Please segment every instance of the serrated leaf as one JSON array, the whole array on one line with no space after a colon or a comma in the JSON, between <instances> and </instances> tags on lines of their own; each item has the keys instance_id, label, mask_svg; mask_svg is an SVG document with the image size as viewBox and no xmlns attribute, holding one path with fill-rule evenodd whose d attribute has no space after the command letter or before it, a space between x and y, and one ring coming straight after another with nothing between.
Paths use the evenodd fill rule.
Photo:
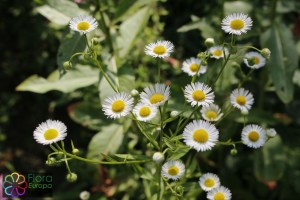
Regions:
<instances>
[{"instance_id":1,"label":"serrated leaf","mask_svg":"<svg viewBox=\"0 0 300 200\"><path fill-rule=\"evenodd\" d=\"M133 43L134 40L145 25L148 20L149 16L149 7L144 7L135 13L135 14L123 21L120 27L119 35L117 36L116 40L119 51L119 56L120 58L124 58L129 52L129 51L132 47Z\"/></svg>"},{"instance_id":2,"label":"serrated leaf","mask_svg":"<svg viewBox=\"0 0 300 200\"><path fill-rule=\"evenodd\" d=\"M85 102L81 102L79 103L73 104L68 107L68 113L71 119L85 127L86 127L93 130L101 130L102 127L110 123L110 122L104 114L100 107L100 104L98 105L93 104Z\"/></svg>"},{"instance_id":3,"label":"serrated leaf","mask_svg":"<svg viewBox=\"0 0 300 200\"><path fill-rule=\"evenodd\" d=\"M78 52L82 52L84 51L86 47L86 43L84 37L80 34L77 32L71 31L63 36L61 43L58 50L57 57L57 63L59 67L61 73L63 70L64 72L63 65L64 62L69 60L73 54Z\"/></svg>"},{"instance_id":4,"label":"serrated leaf","mask_svg":"<svg viewBox=\"0 0 300 200\"><path fill-rule=\"evenodd\" d=\"M297 67L298 61L298 55L296 49L295 43L293 39L292 34L289 28L285 24L281 23L279 24L275 24L265 32L262 34L261 39L262 46L270 49L272 53L269 61L267 66L271 74L272 79L275 86L276 92L279 97L284 103L289 103L291 100L292 102L294 89L292 78L295 71Z\"/></svg>"},{"instance_id":5,"label":"serrated leaf","mask_svg":"<svg viewBox=\"0 0 300 200\"><path fill-rule=\"evenodd\" d=\"M254 172L257 178L264 181L270 181L279 180L282 176L284 172L285 166L286 161L284 160L286 159L281 139L278 135L268 141L263 147L255 151L254 158Z\"/></svg>"},{"instance_id":6,"label":"serrated leaf","mask_svg":"<svg viewBox=\"0 0 300 200\"><path fill-rule=\"evenodd\" d=\"M96 83L98 80L98 70L94 68L87 66L83 66L79 65L73 70L68 71L63 77L59 78L59 73L57 69L46 79L37 75L33 75L28 78L16 87L16 91L28 91L38 93L45 93L49 91L55 90L67 93L74 91L80 88L89 86Z\"/></svg>"},{"instance_id":7,"label":"serrated leaf","mask_svg":"<svg viewBox=\"0 0 300 200\"><path fill-rule=\"evenodd\" d=\"M101 131L94 135L90 142L88 146L88 150L87 157L90 158L98 158L102 154L112 154L116 152L118 150L122 143L124 135L123 132L123 125L119 124L112 124L108 126L104 126Z\"/></svg>"}]
</instances>

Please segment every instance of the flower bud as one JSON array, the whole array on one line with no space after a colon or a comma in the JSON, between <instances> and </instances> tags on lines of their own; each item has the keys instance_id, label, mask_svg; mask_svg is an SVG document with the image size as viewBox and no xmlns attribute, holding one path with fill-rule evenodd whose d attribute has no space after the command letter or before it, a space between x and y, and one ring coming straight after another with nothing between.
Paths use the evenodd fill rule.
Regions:
<instances>
[{"instance_id":1,"label":"flower bud","mask_svg":"<svg viewBox=\"0 0 300 200\"><path fill-rule=\"evenodd\" d=\"M82 191L79 196L81 200L88 200L90 197L90 192L86 191Z\"/></svg>"},{"instance_id":2,"label":"flower bud","mask_svg":"<svg viewBox=\"0 0 300 200\"><path fill-rule=\"evenodd\" d=\"M131 90L131 96L134 97L138 96L139 94L139 93L136 89L132 89L134 90Z\"/></svg>"},{"instance_id":3,"label":"flower bud","mask_svg":"<svg viewBox=\"0 0 300 200\"><path fill-rule=\"evenodd\" d=\"M204 43L205 43L206 47L210 48L211 47L215 45L215 42L213 38L207 38Z\"/></svg>"},{"instance_id":4,"label":"flower bud","mask_svg":"<svg viewBox=\"0 0 300 200\"><path fill-rule=\"evenodd\" d=\"M200 65L203 66L207 66L207 61L205 60L201 60L201 61Z\"/></svg>"},{"instance_id":5,"label":"flower bud","mask_svg":"<svg viewBox=\"0 0 300 200\"><path fill-rule=\"evenodd\" d=\"M77 179L77 174L73 173L68 173L66 177L67 181L70 182L75 182Z\"/></svg>"},{"instance_id":6,"label":"flower bud","mask_svg":"<svg viewBox=\"0 0 300 200\"><path fill-rule=\"evenodd\" d=\"M232 62L231 66L234 68L239 68L241 66L236 62Z\"/></svg>"},{"instance_id":7,"label":"flower bud","mask_svg":"<svg viewBox=\"0 0 300 200\"><path fill-rule=\"evenodd\" d=\"M154 153L152 158L154 162L158 163L158 164L163 162L165 158L164 159L164 155L160 152L156 152Z\"/></svg>"},{"instance_id":8,"label":"flower bud","mask_svg":"<svg viewBox=\"0 0 300 200\"><path fill-rule=\"evenodd\" d=\"M72 68L72 63L68 61L65 61L63 64L63 68L66 70L68 70Z\"/></svg>"},{"instance_id":9,"label":"flower bud","mask_svg":"<svg viewBox=\"0 0 300 200\"><path fill-rule=\"evenodd\" d=\"M179 115L179 112L174 110L175 111L171 111L170 116L173 118Z\"/></svg>"},{"instance_id":10,"label":"flower bud","mask_svg":"<svg viewBox=\"0 0 300 200\"><path fill-rule=\"evenodd\" d=\"M266 131L266 135L270 138L272 138L276 136L277 134L276 130L273 128L268 129Z\"/></svg>"},{"instance_id":11,"label":"flower bud","mask_svg":"<svg viewBox=\"0 0 300 200\"><path fill-rule=\"evenodd\" d=\"M267 48L263 48L261 51L262 56L267 59L269 59L271 54L271 51Z\"/></svg>"},{"instance_id":12,"label":"flower bud","mask_svg":"<svg viewBox=\"0 0 300 200\"><path fill-rule=\"evenodd\" d=\"M96 45L100 43L100 39L96 37L94 37L94 39L93 37L91 41L93 45Z\"/></svg>"},{"instance_id":13,"label":"flower bud","mask_svg":"<svg viewBox=\"0 0 300 200\"><path fill-rule=\"evenodd\" d=\"M239 152L235 149L231 149L230 153L231 155L235 155Z\"/></svg>"},{"instance_id":14,"label":"flower bud","mask_svg":"<svg viewBox=\"0 0 300 200\"><path fill-rule=\"evenodd\" d=\"M72 151L73 154L79 154L80 151L78 150L80 149L74 148Z\"/></svg>"},{"instance_id":15,"label":"flower bud","mask_svg":"<svg viewBox=\"0 0 300 200\"><path fill-rule=\"evenodd\" d=\"M56 163L56 159L52 157L48 158L46 161L46 165L51 166L55 165Z\"/></svg>"}]
</instances>

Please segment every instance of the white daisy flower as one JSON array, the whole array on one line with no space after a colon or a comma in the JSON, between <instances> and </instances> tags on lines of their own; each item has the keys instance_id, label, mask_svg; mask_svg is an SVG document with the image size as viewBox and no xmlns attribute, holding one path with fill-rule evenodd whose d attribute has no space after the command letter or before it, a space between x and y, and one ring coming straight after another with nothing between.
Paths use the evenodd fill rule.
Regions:
<instances>
[{"instance_id":1,"label":"white daisy flower","mask_svg":"<svg viewBox=\"0 0 300 200\"><path fill-rule=\"evenodd\" d=\"M201 60L197 58L191 57L193 58L186 59L183 63L183 65L182 70L190 76L198 75L203 74L207 71L207 65L203 66L202 64L201 66Z\"/></svg>"},{"instance_id":2,"label":"white daisy flower","mask_svg":"<svg viewBox=\"0 0 300 200\"><path fill-rule=\"evenodd\" d=\"M218 121L223 115L223 113L221 113L221 110L218 105L212 103L210 104L202 107L201 112L203 118L208 121Z\"/></svg>"},{"instance_id":3,"label":"white daisy flower","mask_svg":"<svg viewBox=\"0 0 300 200\"><path fill-rule=\"evenodd\" d=\"M230 100L232 105L237 108L241 110L242 111L247 110L248 112L251 108L254 102L254 99L252 93L251 93L247 90L243 88L241 88L233 90L230 96Z\"/></svg>"},{"instance_id":4,"label":"white daisy flower","mask_svg":"<svg viewBox=\"0 0 300 200\"><path fill-rule=\"evenodd\" d=\"M262 67L266 64L266 60L260 53L253 51L251 52L249 52L245 54L244 58L244 62L246 65L248 67L252 69L258 69Z\"/></svg>"},{"instance_id":5,"label":"white daisy flower","mask_svg":"<svg viewBox=\"0 0 300 200\"><path fill-rule=\"evenodd\" d=\"M149 104L139 103L134 107L133 112L137 118L137 120L144 121L149 121L155 117L158 110L156 106L151 105Z\"/></svg>"},{"instance_id":6,"label":"white daisy flower","mask_svg":"<svg viewBox=\"0 0 300 200\"><path fill-rule=\"evenodd\" d=\"M275 137L277 134L276 130L274 128L270 128L266 130L266 135L271 138Z\"/></svg>"},{"instance_id":7,"label":"white daisy flower","mask_svg":"<svg viewBox=\"0 0 300 200\"><path fill-rule=\"evenodd\" d=\"M233 13L233 14L226 16L222 21L221 26L222 24L222 29L227 33L231 34L240 35L243 33L245 33L249 30L251 30L252 24L252 19L245 14L241 13Z\"/></svg>"},{"instance_id":8,"label":"white daisy flower","mask_svg":"<svg viewBox=\"0 0 300 200\"><path fill-rule=\"evenodd\" d=\"M212 149L216 144L218 140L219 136L219 132L215 126L209 122L202 120L194 120L188 124L185 128L183 132L183 138L186 145L197 150L198 151L204 151Z\"/></svg>"},{"instance_id":9,"label":"white daisy flower","mask_svg":"<svg viewBox=\"0 0 300 200\"><path fill-rule=\"evenodd\" d=\"M265 130L261 127L260 126L251 124L244 127L242 131L242 135L241 137L243 144L244 144L249 147L254 148L258 148L264 145L264 144L266 140L266 134Z\"/></svg>"},{"instance_id":10,"label":"white daisy flower","mask_svg":"<svg viewBox=\"0 0 300 200\"><path fill-rule=\"evenodd\" d=\"M72 30L85 34L92 31L98 27L98 23L97 23L96 19L90 16L79 16L72 18L69 24L69 26Z\"/></svg>"},{"instance_id":11,"label":"white daisy flower","mask_svg":"<svg viewBox=\"0 0 300 200\"><path fill-rule=\"evenodd\" d=\"M185 167L183 163L179 160L172 160L163 164L162 168L162 172L161 172L164 177L169 179L176 180L180 179L183 175L185 171Z\"/></svg>"},{"instance_id":12,"label":"white daisy flower","mask_svg":"<svg viewBox=\"0 0 300 200\"><path fill-rule=\"evenodd\" d=\"M210 173L206 173L202 175L199 180L199 184L200 186L203 190L208 192L209 191L220 186L220 182L219 178L216 174Z\"/></svg>"},{"instance_id":13,"label":"white daisy flower","mask_svg":"<svg viewBox=\"0 0 300 200\"><path fill-rule=\"evenodd\" d=\"M145 48L145 50L144 50L146 54L147 55L151 56L155 58L164 58L169 57L171 53L172 53L174 49L174 44L169 41L156 41L158 42L148 44Z\"/></svg>"},{"instance_id":14,"label":"white daisy flower","mask_svg":"<svg viewBox=\"0 0 300 200\"><path fill-rule=\"evenodd\" d=\"M186 86L184 92L184 94L188 102L194 107L195 105L202 106L208 105L214 102L214 98L215 96L211 88L208 86L202 83L198 82L194 83L192 83Z\"/></svg>"},{"instance_id":15,"label":"white daisy flower","mask_svg":"<svg viewBox=\"0 0 300 200\"><path fill-rule=\"evenodd\" d=\"M207 193L207 199L212 200L231 200L231 197L232 195L229 189L223 186L219 186L221 187L218 187L212 190Z\"/></svg>"},{"instance_id":16,"label":"white daisy flower","mask_svg":"<svg viewBox=\"0 0 300 200\"><path fill-rule=\"evenodd\" d=\"M147 86L141 94L140 93L141 102L152 105L157 106L159 106L163 104L169 99L170 93L170 87L163 84L156 83L154 86L152 85L148 87Z\"/></svg>"},{"instance_id":17,"label":"white daisy flower","mask_svg":"<svg viewBox=\"0 0 300 200\"><path fill-rule=\"evenodd\" d=\"M218 46L212 46L214 47L210 47L208 50L208 51L211 55L210 57L218 59L223 58L224 58L224 55L227 56L229 55L229 51L226 47Z\"/></svg>"},{"instance_id":18,"label":"white daisy flower","mask_svg":"<svg viewBox=\"0 0 300 200\"><path fill-rule=\"evenodd\" d=\"M102 106L102 110L103 110L105 115L106 115L110 118L116 119L117 118L123 117L129 114L129 113L132 109L133 103L134 103L134 99L128 94L124 92L120 92L122 93L117 93L112 95L105 98L103 103Z\"/></svg>"},{"instance_id":19,"label":"white daisy flower","mask_svg":"<svg viewBox=\"0 0 300 200\"><path fill-rule=\"evenodd\" d=\"M64 123L61 122L57 120L52 120L48 119L47 121L40 124L39 125L35 130L33 134L35 140L39 143L45 145L51 144L58 141L64 140L64 139L67 135L67 128Z\"/></svg>"}]
</instances>

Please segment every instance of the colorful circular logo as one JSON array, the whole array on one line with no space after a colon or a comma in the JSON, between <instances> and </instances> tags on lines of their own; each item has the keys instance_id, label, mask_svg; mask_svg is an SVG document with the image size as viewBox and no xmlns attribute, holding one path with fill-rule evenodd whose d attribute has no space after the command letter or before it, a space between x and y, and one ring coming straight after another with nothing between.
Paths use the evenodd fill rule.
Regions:
<instances>
[{"instance_id":1,"label":"colorful circular logo","mask_svg":"<svg viewBox=\"0 0 300 200\"><path fill-rule=\"evenodd\" d=\"M26 192L26 190L28 186L28 184L25 178L25 176L21 175L16 172L12 172L14 173L5 176L3 184L4 191L7 196L15 198L16 197L23 196Z\"/></svg>"}]
</instances>

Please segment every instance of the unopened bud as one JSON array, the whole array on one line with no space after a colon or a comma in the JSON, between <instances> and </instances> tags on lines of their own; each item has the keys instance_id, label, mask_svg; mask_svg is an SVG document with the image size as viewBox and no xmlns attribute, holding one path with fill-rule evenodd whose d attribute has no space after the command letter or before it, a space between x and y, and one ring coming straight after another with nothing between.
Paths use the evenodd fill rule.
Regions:
<instances>
[{"instance_id":1,"label":"unopened bud","mask_svg":"<svg viewBox=\"0 0 300 200\"><path fill-rule=\"evenodd\" d=\"M231 66L234 68L237 68L241 66L236 62L232 62Z\"/></svg>"},{"instance_id":2,"label":"unopened bud","mask_svg":"<svg viewBox=\"0 0 300 200\"><path fill-rule=\"evenodd\" d=\"M74 148L72 151L73 154L79 154L80 151L78 150L80 149Z\"/></svg>"},{"instance_id":3,"label":"unopened bud","mask_svg":"<svg viewBox=\"0 0 300 200\"><path fill-rule=\"evenodd\" d=\"M211 47L215 45L215 42L213 38L207 38L204 43L205 43L206 47L210 48Z\"/></svg>"},{"instance_id":4,"label":"unopened bud","mask_svg":"<svg viewBox=\"0 0 300 200\"><path fill-rule=\"evenodd\" d=\"M131 96L135 97L139 95L139 93L136 89L132 89L134 90L131 90Z\"/></svg>"},{"instance_id":5,"label":"unopened bud","mask_svg":"<svg viewBox=\"0 0 300 200\"><path fill-rule=\"evenodd\" d=\"M235 155L239 152L235 149L231 149L230 153L231 155Z\"/></svg>"},{"instance_id":6,"label":"unopened bud","mask_svg":"<svg viewBox=\"0 0 300 200\"><path fill-rule=\"evenodd\" d=\"M244 110L241 110L241 114L244 115L248 115L249 113L250 112L246 109L242 109Z\"/></svg>"},{"instance_id":7,"label":"unopened bud","mask_svg":"<svg viewBox=\"0 0 300 200\"><path fill-rule=\"evenodd\" d=\"M207 66L207 61L205 60L201 60L201 64L200 62L201 66Z\"/></svg>"},{"instance_id":8,"label":"unopened bud","mask_svg":"<svg viewBox=\"0 0 300 200\"><path fill-rule=\"evenodd\" d=\"M262 56L267 59L269 59L271 54L271 51L267 48L263 48L261 51Z\"/></svg>"},{"instance_id":9,"label":"unopened bud","mask_svg":"<svg viewBox=\"0 0 300 200\"><path fill-rule=\"evenodd\" d=\"M165 158L164 155L160 152L156 152L154 153L152 158L154 162L158 163L158 164L163 162Z\"/></svg>"},{"instance_id":10,"label":"unopened bud","mask_svg":"<svg viewBox=\"0 0 300 200\"><path fill-rule=\"evenodd\" d=\"M90 197L90 192L86 191L82 191L79 196L81 200L88 200Z\"/></svg>"},{"instance_id":11,"label":"unopened bud","mask_svg":"<svg viewBox=\"0 0 300 200\"><path fill-rule=\"evenodd\" d=\"M268 129L266 131L266 135L271 138L275 137L277 134L276 130L273 128Z\"/></svg>"},{"instance_id":12,"label":"unopened bud","mask_svg":"<svg viewBox=\"0 0 300 200\"><path fill-rule=\"evenodd\" d=\"M56 163L56 159L52 157L48 158L46 161L46 165L51 166L55 165Z\"/></svg>"},{"instance_id":13,"label":"unopened bud","mask_svg":"<svg viewBox=\"0 0 300 200\"><path fill-rule=\"evenodd\" d=\"M73 173L68 173L70 174L67 174L66 178L68 182L75 182L77 179L77 174Z\"/></svg>"},{"instance_id":14,"label":"unopened bud","mask_svg":"<svg viewBox=\"0 0 300 200\"><path fill-rule=\"evenodd\" d=\"M179 112L177 111L172 111L170 114L171 117L175 117L179 115Z\"/></svg>"},{"instance_id":15,"label":"unopened bud","mask_svg":"<svg viewBox=\"0 0 300 200\"><path fill-rule=\"evenodd\" d=\"M68 61L65 61L63 64L63 68L66 70L68 70L72 68L72 63Z\"/></svg>"},{"instance_id":16,"label":"unopened bud","mask_svg":"<svg viewBox=\"0 0 300 200\"><path fill-rule=\"evenodd\" d=\"M96 37L94 37L94 39L93 37L91 41L93 45L96 45L100 43L100 39Z\"/></svg>"}]
</instances>

